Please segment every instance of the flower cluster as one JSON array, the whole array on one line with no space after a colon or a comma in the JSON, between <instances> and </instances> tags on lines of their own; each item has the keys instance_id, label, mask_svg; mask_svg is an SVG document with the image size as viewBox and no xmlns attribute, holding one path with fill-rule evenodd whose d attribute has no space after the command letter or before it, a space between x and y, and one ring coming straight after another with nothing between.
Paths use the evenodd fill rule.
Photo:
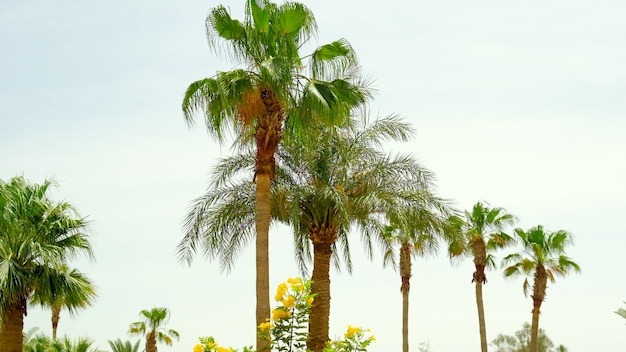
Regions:
<instances>
[{"instance_id":1,"label":"flower cluster","mask_svg":"<svg viewBox=\"0 0 626 352\"><path fill-rule=\"evenodd\" d=\"M331 341L324 350L324 352L353 352L358 351L362 352L367 350L367 348L371 343L376 341L375 337L369 334L371 330L349 325L344 335L344 340Z\"/></svg>"},{"instance_id":2,"label":"flower cluster","mask_svg":"<svg viewBox=\"0 0 626 352\"><path fill-rule=\"evenodd\" d=\"M209 336L210 337L200 337L199 339L200 343L195 345L192 352L237 352L237 350L230 347L226 348L217 344L213 337ZM245 347L243 352L252 352L252 348Z\"/></svg>"}]
</instances>

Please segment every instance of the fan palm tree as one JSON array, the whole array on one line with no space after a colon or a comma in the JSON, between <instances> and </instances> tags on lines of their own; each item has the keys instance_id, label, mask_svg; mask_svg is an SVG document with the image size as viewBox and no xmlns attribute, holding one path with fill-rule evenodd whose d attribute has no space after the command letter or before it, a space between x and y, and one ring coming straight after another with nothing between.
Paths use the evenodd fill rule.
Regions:
<instances>
[{"instance_id":1,"label":"fan palm tree","mask_svg":"<svg viewBox=\"0 0 626 352\"><path fill-rule=\"evenodd\" d=\"M512 244L514 240L504 230L507 226L512 226L516 221L515 217L507 213L503 208L491 207L478 201L473 207L471 212L465 211L464 218L455 217L450 220L457 223L458 228L463 235L450 242L449 253L451 257L472 257L475 269L472 280L475 285L475 293L477 306L481 347L481 352L487 352L487 341L482 288L487 281L485 269L491 267L495 267L493 251Z\"/></svg>"},{"instance_id":2,"label":"fan palm tree","mask_svg":"<svg viewBox=\"0 0 626 352\"><path fill-rule=\"evenodd\" d=\"M267 0L246 0L244 22L232 18L226 6L219 6L212 9L207 19L207 33L211 49L226 49L241 67L227 72L218 72L215 76L194 82L188 88L184 97L182 107L186 121L191 127L194 123L193 115L197 112L204 113L206 126L210 134L222 143L227 129L239 135L238 142L254 141L256 152L254 179L256 188L255 201L256 259L256 327L269 317L269 264L268 241L270 218L270 184L275 172L275 153L284 133L297 135L303 132L312 120L322 120L330 124L341 123L347 119L354 106L362 103L366 96L363 89L353 81L357 70L355 54L347 41L340 40L321 46L308 56L308 63L298 50L316 34L317 26L312 12L301 3L289 2L277 5ZM258 336L257 349L262 350L268 347L267 342Z\"/></svg>"},{"instance_id":3,"label":"fan palm tree","mask_svg":"<svg viewBox=\"0 0 626 352\"><path fill-rule=\"evenodd\" d=\"M338 267L342 256L350 270L348 233L354 225L361 230L368 253L372 252L372 239L378 239L383 246L387 245L383 238L385 214L405 204L422 201L431 175L410 156L387 156L378 149L384 140L407 140L414 132L396 116L378 120L365 128L355 125L347 129L319 128L317 132L309 134L311 148L295 143L286 143L278 150L276 176L272 188L271 214L275 220L288 224L294 229L296 258L303 275L307 275L307 264L313 261L312 282L312 293L316 294L310 314L308 350L321 351L328 339L328 325L330 310L330 282L329 273L331 261ZM254 204L253 185L237 176L240 172L250 170L254 162L252 155L241 155L220 161L214 172L213 184L206 196L197 199L187 217L186 234L178 247L180 259L188 260L200 249L209 257L219 256L223 266L228 269L237 254L253 235L249 229L254 219L250 211Z\"/></svg>"},{"instance_id":4,"label":"fan palm tree","mask_svg":"<svg viewBox=\"0 0 626 352\"><path fill-rule=\"evenodd\" d=\"M45 307L51 308L52 314L51 320L52 324L52 339L56 341L57 331L61 309L64 308L72 315L79 309L93 305L96 296L95 287L91 280L86 276L76 269L70 270L66 264L62 264L49 273L49 277L44 278L48 284L43 285L49 289L45 292L35 291L30 300L31 304L36 304Z\"/></svg>"},{"instance_id":5,"label":"fan palm tree","mask_svg":"<svg viewBox=\"0 0 626 352\"><path fill-rule=\"evenodd\" d=\"M626 319L626 309L622 308L619 308L619 309L614 312L625 319Z\"/></svg>"},{"instance_id":6,"label":"fan palm tree","mask_svg":"<svg viewBox=\"0 0 626 352\"><path fill-rule=\"evenodd\" d=\"M140 342L140 340L137 340L134 344L129 341L122 341L122 340L118 338L118 339L113 341L109 340L107 341L112 351L113 352L139 352Z\"/></svg>"},{"instance_id":7,"label":"fan palm tree","mask_svg":"<svg viewBox=\"0 0 626 352\"><path fill-rule=\"evenodd\" d=\"M400 224L386 226L385 239L392 244L400 243L399 258L399 263L396 259L397 255L392 245L384 255L384 265L390 264L399 269L401 279L402 309L402 340L403 352L409 352L409 331L408 327L409 315L409 296L412 261L412 257L433 255L438 251L440 240L449 236L452 232L447 220L454 212L435 196L431 196L431 198L425 197L429 202L425 204L419 204L399 210L402 216L393 220L400 220Z\"/></svg>"},{"instance_id":8,"label":"fan palm tree","mask_svg":"<svg viewBox=\"0 0 626 352\"><path fill-rule=\"evenodd\" d=\"M169 320L169 310L166 308L153 308L149 310L142 310L139 315L144 319L130 324L129 335L145 336L146 340L145 348L145 352L157 352L157 342L162 342L169 346L173 345L173 339L179 340L179 333L175 330L171 329L167 329L163 327Z\"/></svg>"},{"instance_id":9,"label":"fan palm tree","mask_svg":"<svg viewBox=\"0 0 626 352\"><path fill-rule=\"evenodd\" d=\"M49 279L56 276L55 270L70 258L82 252L92 257L92 252L88 237L84 232L87 224L84 218L80 218L70 204L65 202L54 202L47 197L47 191L55 183L47 179L41 185L28 183L22 176L13 178L8 182L0 181L0 236L0 314L2 318L2 328L0 332L0 350L4 352L22 352L23 340L23 320L27 312L27 299L34 294L45 296L52 292L55 283Z\"/></svg>"},{"instance_id":10,"label":"fan palm tree","mask_svg":"<svg viewBox=\"0 0 626 352\"><path fill-rule=\"evenodd\" d=\"M519 228L515 228L515 234L521 242L522 248L520 252L508 255L503 260L503 264L510 265L504 269L504 277L514 277L520 275L526 276L523 286L524 294L528 295L530 284L527 278L532 275L533 283L531 297L533 301L531 331L530 352L537 352L540 308L545 298L548 280L554 282L556 276L566 276L571 270L579 272L581 267L565 255L565 248L573 242L572 235L564 230L549 232L544 230L543 226L539 225L526 231Z\"/></svg>"}]
</instances>

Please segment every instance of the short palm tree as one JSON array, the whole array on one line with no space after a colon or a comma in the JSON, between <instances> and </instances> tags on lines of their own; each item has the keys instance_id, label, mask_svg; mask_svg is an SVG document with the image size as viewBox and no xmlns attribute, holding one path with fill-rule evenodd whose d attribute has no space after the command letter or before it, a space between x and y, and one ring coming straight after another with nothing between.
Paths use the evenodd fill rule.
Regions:
<instances>
[{"instance_id":1,"label":"short palm tree","mask_svg":"<svg viewBox=\"0 0 626 352\"><path fill-rule=\"evenodd\" d=\"M417 203L402 209L397 209L394 213L401 217L392 216L395 214L389 214L394 224L386 227L385 239L392 244L398 243L400 247L399 254L399 261L395 260L397 256L394 246L390 246L384 255L384 265L391 264L395 267L398 266L401 279L402 309L402 340L403 352L409 352L409 302L410 280L412 273L412 257L433 255L437 252L442 239L447 239L451 229L447 220L454 212L444 202L425 191L424 204Z\"/></svg>"},{"instance_id":2,"label":"short palm tree","mask_svg":"<svg viewBox=\"0 0 626 352\"><path fill-rule=\"evenodd\" d=\"M508 255L503 260L503 264L508 265L504 270L505 277L511 277L522 275L526 277L523 285L524 293L528 295L530 284L527 277L532 276L533 280L531 297L533 301L530 348L530 352L537 352L540 308L545 298L548 281L554 282L556 276L566 276L571 270L579 272L580 266L565 255L565 248L572 243L572 235L564 230L549 232L539 225L526 231L516 227L515 233L521 244L522 248L520 252Z\"/></svg>"},{"instance_id":3,"label":"short palm tree","mask_svg":"<svg viewBox=\"0 0 626 352\"><path fill-rule=\"evenodd\" d=\"M179 340L180 335L176 330L163 328L164 326L169 320L169 310L166 308L153 308L149 310L143 310L139 313L143 320L130 324L129 334L145 337L146 341L145 346L145 352L157 352L157 342L161 342L170 347L173 343L173 339Z\"/></svg>"},{"instance_id":4,"label":"short palm tree","mask_svg":"<svg viewBox=\"0 0 626 352\"><path fill-rule=\"evenodd\" d=\"M626 309L622 308L619 308L619 309L614 312L625 319L626 319ZM624 303L626 303L625 301Z\"/></svg>"},{"instance_id":5,"label":"short palm tree","mask_svg":"<svg viewBox=\"0 0 626 352\"><path fill-rule=\"evenodd\" d=\"M413 134L409 126L394 116L381 119L366 127L356 125L342 130L320 127L316 133L311 133L307 146L289 142L278 150L276 177L272 186L271 214L275 220L291 225L294 230L297 262L305 276L307 263L313 260L312 291L316 295L310 314L308 350L321 351L328 339L328 328L330 309L330 266L332 259L337 266L342 256L350 269L348 233L353 226L360 228L371 254L372 239L378 239L381 244L386 245L383 236L386 213L406 203L420 201L431 175L409 156L390 157L378 149L384 140L405 140ZM250 230L254 218L250 210L254 203L253 186L236 175L251 170L254 160L251 156L240 155L221 161L216 167L213 182L207 195L196 200L187 218L186 233L178 248L181 259L189 260L199 248L209 257L220 256L223 265L229 269L233 259L254 234ZM314 252L311 259L311 244Z\"/></svg>"},{"instance_id":6,"label":"short palm tree","mask_svg":"<svg viewBox=\"0 0 626 352\"><path fill-rule=\"evenodd\" d=\"M112 351L113 352L139 352L140 342L140 340L137 340L134 344L127 340L126 341L122 341L122 340L118 338L118 339L113 341L109 340L107 341Z\"/></svg>"},{"instance_id":7,"label":"short palm tree","mask_svg":"<svg viewBox=\"0 0 626 352\"><path fill-rule=\"evenodd\" d=\"M504 231L508 226L512 226L516 221L515 217L507 213L503 208L491 207L478 201L473 207L471 212L465 211L464 218L452 217L451 222L456 222L462 235L457 237L449 244L449 253L451 257L472 257L475 269L472 280L475 285L475 292L478 314L481 351L486 352L488 347L487 341L482 288L487 281L485 269L491 267L495 267L493 252L514 242L512 238Z\"/></svg>"},{"instance_id":8,"label":"short palm tree","mask_svg":"<svg viewBox=\"0 0 626 352\"><path fill-rule=\"evenodd\" d=\"M31 297L30 302L41 306L51 308L52 314L51 320L52 324L52 339L56 341L60 313L63 308L67 309L71 316L79 309L83 309L94 304L96 296L95 287L92 281L85 275L76 269L70 270L66 264L63 264L48 273L51 276L45 277L47 291L35 291Z\"/></svg>"},{"instance_id":9,"label":"short palm tree","mask_svg":"<svg viewBox=\"0 0 626 352\"><path fill-rule=\"evenodd\" d=\"M336 124L346 120L354 106L362 103L365 99L365 92L353 82L356 71L356 57L347 41L339 40L319 47L310 55L303 57L298 50L316 34L317 27L313 14L307 7L299 3L289 2L278 5L267 0L246 0L244 22L232 18L226 6L219 6L212 9L207 18L207 33L211 49L226 49L241 67L227 72L218 72L215 76L194 82L187 89L182 106L186 120L190 126L194 124L193 114L197 112L203 113L208 131L222 143L226 130L235 131L242 143L253 139L256 149L255 171L253 178L255 182L256 280L257 301L256 326L264 322L270 316L269 291L269 266L268 239L270 219L270 183L275 173L275 154L284 134L302 134L313 120ZM267 342L258 336L257 350L267 349Z\"/></svg>"},{"instance_id":10,"label":"short palm tree","mask_svg":"<svg viewBox=\"0 0 626 352\"><path fill-rule=\"evenodd\" d=\"M31 184L22 177L14 177L8 182L0 181L0 293L0 311L2 318L2 328L0 332L0 352L22 352L23 342L23 320L27 312L27 299L33 294L45 296L54 291L53 286L57 284L52 278L59 274L56 270L70 258L82 252L92 257L92 252L88 236L84 233L87 224L84 218L79 217L70 204L65 202L54 202L48 198L47 191L55 183L47 179L41 184Z\"/></svg>"}]
</instances>

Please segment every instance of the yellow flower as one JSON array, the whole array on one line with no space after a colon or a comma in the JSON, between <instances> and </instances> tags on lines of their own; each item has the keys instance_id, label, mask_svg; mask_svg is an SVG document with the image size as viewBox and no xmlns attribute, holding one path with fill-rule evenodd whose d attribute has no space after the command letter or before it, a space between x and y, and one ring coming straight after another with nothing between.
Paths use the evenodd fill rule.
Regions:
<instances>
[{"instance_id":1,"label":"yellow flower","mask_svg":"<svg viewBox=\"0 0 626 352\"><path fill-rule=\"evenodd\" d=\"M299 277L295 277L297 278L291 278L287 279L287 283L289 283L292 289L297 292L301 292L304 287L302 279Z\"/></svg>"},{"instance_id":2,"label":"yellow flower","mask_svg":"<svg viewBox=\"0 0 626 352\"><path fill-rule=\"evenodd\" d=\"M306 302L308 305L312 305L313 301L314 301L314 297L311 297L307 299Z\"/></svg>"},{"instance_id":3,"label":"yellow flower","mask_svg":"<svg viewBox=\"0 0 626 352\"><path fill-rule=\"evenodd\" d=\"M219 346L218 348L217 346L216 352L230 352L233 350L230 348L226 348Z\"/></svg>"},{"instance_id":4,"label":"yellow flower","mask_svg":"<svg viewBox=\"0 0 626 352\"><path fill-rule=\"evenodd\" d=\"M282 300L282 304L287 308L289 309L293 307L295 303L295 298L293 295L289 295L287 298Z\"/></svg>"},{"instance_id":5,"label":"yellow flower","mask_svg":"<svg viewBox=\"0 0 626 352\"><path fill-rule=\"evenodd\" d=\"M262 331L267 331L271 328L273 327L273 323L272 325L268 320L267 322L261 323L259 326L259 330Z\"/></svg>"},{"instance_id":6,"label":"yellow flower","mask_svg":"<svg viewBox=\"0 0 626 352\"><path fill-rule=\"evenodd\" d=\"M275 299L278 303L279 302L281 301L288 290L288 287L286 283L282 283L278 285L277 290L275 297Z\"/></svg>"},{"instance_id":7,"label":"yellow flower","mask_svg":"<svg viewBox=\"0 0 626 352\"><path fill-rule=\"evenodd\" d=\"M356 334L358 334L362 332L362 329L359 327L354 327L350 325L348 325L348 329L347 330L345 334L344 332L344 337L346 338L350 338L354 336Z\"/></svg>"},{"instance_id":8,"label":"yellow flower","mask_svg":"<svg viewBox=\"0 0 626 352\"><path fill-rule=\"evenodd\" d=\"M370 336L369 339L370 341L375 342L376 340L377 339L373 336Z\"/></svg>"},{"instance_id":9,"label":"yellow flower","mask_svg":"<svg viewBox=\"0 0 626 352\"><path fill-rule=\"evenodd\" d=\"M204 345L200 344L196 344L193 349L193 352L204 352L205 350Z\"/></svg>"},{"instance_id":10,"label":"yellow flower","mask_svg":"<svg viewBox=\"0 0 626 352\"><path fill-rule=\"evenodd\" d=\"M291 317L291 313L289 311L281 309L275 309L273 310L272 311L272 320L276 321L287 318Z\"/></svg>"}]
</instances>

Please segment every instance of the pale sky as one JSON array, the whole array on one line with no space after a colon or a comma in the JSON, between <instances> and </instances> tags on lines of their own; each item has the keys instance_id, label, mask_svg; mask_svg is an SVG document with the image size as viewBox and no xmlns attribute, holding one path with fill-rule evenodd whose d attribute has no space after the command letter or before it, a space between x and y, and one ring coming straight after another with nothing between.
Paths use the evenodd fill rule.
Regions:
<instances>
[{"instance_id":1,"label":"pale sky","mask_svg":"<svg viewBox=\"0 0 626 352\"><path fill-rule=\"evenodd\" d=\"M459 209L467 209L481 199L516 214L523 229L540 224L552 230L564 229L573 233L577 242L567 253L582 266L582 274L561 278L549 287L539 323L551 339L575 352L622 352L626 343L626 321L613 313L626 299L625 267L626 151L626 3L620 0L432 1L305 0L319 20L319 45L342 37L349 40L359 56L365 73L373 78L379 94L370 106L373 114L401 113L418 131L417 140L389 150L411 152L437 175L438 194L454 200ZM190 268L176 263L175 247L182 236L181 224L190 201L204 192L213 162L229 153L228 145L220 147L208 137L201 123L191 131L184 123L180 106L187 84L235 66L208 50L203 22L210 8L223 3L240 19L244 1L80 0L35 1L2 0L0 8L0 179L21 175L36 183L53 176L61 185L51 196L71 202L91 221L97 262L79 259L71 263L96 281L99 296L96 305L71 318L63 314L58 334L93 337L100 348L108 350L107 340L127 339L128 324L138 320L138 311L156 306L167 306L173 314L168 327L177 329L183 337L170 348L162 346L159 351L191 351L199 336L213 335L220 344L237 348L254 344L254 248L243 251L231 275L221 274L217 263L198 258ZM471 260L452 266L443 252L435 259L414 261L411 291L410 333L412 350L417 351L418 342L429 341L433 352L479 351L479 342ZM332 273L331 336L341 336L348 324L370 328L377 339L370 352L398 351L401 347L401 300L399 275L390 268L384 269L378 252L371 263L364 256L357 232L352 239L354 274ZM489 282L484 289L488 341L501 333L512 334L531 318L531 301L522 294L522 279L504 281L500 270L487 273ZM271 229L271 287L296 274L288 228L277 226ZM25 320L26 329L37 326L49 334L49 313L33 308Z\"/></svg>"}]
</instances>

